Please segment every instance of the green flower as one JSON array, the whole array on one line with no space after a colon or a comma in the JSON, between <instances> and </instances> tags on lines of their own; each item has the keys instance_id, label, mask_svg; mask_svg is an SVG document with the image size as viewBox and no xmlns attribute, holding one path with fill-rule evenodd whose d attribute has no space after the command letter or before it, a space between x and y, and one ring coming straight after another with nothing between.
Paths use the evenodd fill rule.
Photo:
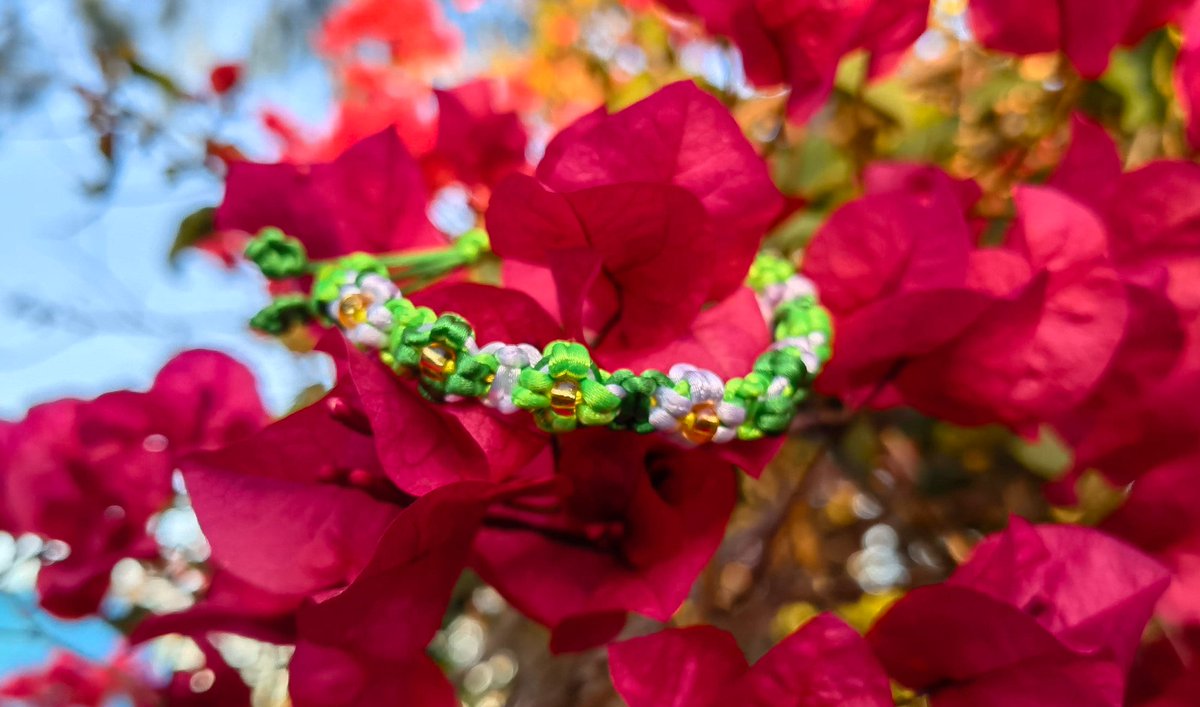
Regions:
<instances>
[{"instance_id":1,"label":"green flower","mask_svg":"<svg viewBox=\"0 0 1200 707\"><path fill-rule=\"evenodd\" d=\"M376 257L363 253L355 253L322 266L315 272L312 296L316 309L326 317L331 304L340 300L342 287L348 284L360 284L361 278L372 274L387 278L389 274L388 270Z\"/></svg>"},{"instance_id":2,"label":"green flower","mask_svg":"<svg viewBox=\"0 0 1200 707\"><path fill-rule=\"evenodd\" d=\"M252 318L250 324L252 328L274 336L279 336L287 332L296 326L310 322L314 317L311 301L306 297L295 295L277 298Z\"/></svg>"},{"instance_id":3,"label":"green flower","mask_svg":"<svg viewBox=\"0 0 1200 707\"><path fill-rule=\"evenodd\" d=\"M447 394L463 394L455 391L465 390L478 380L462 379L448 385L468 356L473 356L477 351L472 328L463 318L455 314L443 314L431 323L426 323L420 308L413 308L412 322L407 326L394 329L399 335L393 335L390 351L393 365L398 368L416 372L419 376L421 392L431 400L444 400ZM478 375L478 369L474 367L468 369L474 375Z\"/></svg>"},{"instance_id":4,"label":"green flower","mask_svg":"<svg viewBox=\"0 0 1200 707\"><path fill-rule=\"evenodd\" d=\"M475 354L468 354L462 355L454 371L446 381L446 394L464 397L482 398L488 394L499 367L499 362L494 355L485 353Z\"/></svg>"},{"instance_id":5,"label":"green flower","mask_svg":"<svg viewBox=\"0 0 1200 707\"><path fill-rule=\"evenodd\" d=\"M607 425L613 422L619 412L622 400L619 386L608 387L602 381L602 374L592 361L586 347L574 342L556 341L547 346L542 359L533 367L522 370L513 391L513 403L519 408L533 412L537 425L549 432L568 432L580 425L590 426Z\"/></svg>"},{"instance_id":6,"label":"green flower","mask_svg":"<svg viewBox=\"0 0 1200 707\"><path fill-rule=\"evenodd\" d=\"M752 264L747 277L746 285L757 292L760 292L769 286L783 283L795 274L796 270L794 265L788 260L769 253L759 253Z\"/></svg>"},{"instance_id":7,"label":"green flower","mask_svg":"<svg viewBox=\"0 0 1200 707\"><path fill-rule=\"evenodd\" d=\"M287 236L281 229L268 227L261 230L257 236L248 243L244 253L246 258L255 263L267 279L283 279L302 276L309 273L309 263L305 248L297 239Z\"/></svg>"}]
</instances>

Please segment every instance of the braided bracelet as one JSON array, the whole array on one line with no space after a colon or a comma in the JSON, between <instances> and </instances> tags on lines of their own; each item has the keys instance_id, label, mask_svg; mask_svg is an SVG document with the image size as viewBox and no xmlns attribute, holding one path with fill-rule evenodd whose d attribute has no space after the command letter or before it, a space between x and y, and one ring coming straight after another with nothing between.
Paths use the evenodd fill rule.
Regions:
<instances>
[{"instance_id":1,"label":"braided bracelet","mask_svg":"<svg viewBox=\"0 0 1200 707\"><path fill-rule=\"evenodd\" d=\"M252 320L253 327L278 335L299 323L315 320L342 329L353 344L374 352L398 374L417 377L420 392L429 400L451 402L472 398L503 413L530 411L540 429L553 433L569 432L580 426L604 426L641 433L661 432L686 445L757 439L786 432L813 379L831 354L832 325L828 312L818 304L814 288L788 261L764 253L755 260L747 282L757 293L765 320L771 323L774 342L755 362L750 374L725 381L716 373L681 362L665 372L604 371L595 364L586 346L575 341L554 341L542 349L526 343L491 342L480 346L469 323L459 315L417 306L403 296L396 280L425 284L456 268L474 263L489 248L483 231L468 232L448 248L393 256L375 256L359 253L323 263L310 263L300 243L275 229L266 229L248 245L247 256L272 280L312 275L312 295L279 297Z\"/></svg>"}]
</instances>

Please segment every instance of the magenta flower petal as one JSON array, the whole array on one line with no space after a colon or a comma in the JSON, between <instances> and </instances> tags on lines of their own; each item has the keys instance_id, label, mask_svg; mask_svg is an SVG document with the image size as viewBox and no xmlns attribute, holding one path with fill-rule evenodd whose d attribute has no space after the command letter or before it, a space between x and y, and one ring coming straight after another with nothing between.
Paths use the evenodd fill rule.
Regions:
<instances>
[{"instance_id":1,"label":"magenta flower petal","mask_svg":"<svg viewBox=\"0 0 1200 707\"><path fill-rule=\"evenodd\" d=\"M682 188L699 200L711 222L692 237L691 247L712 243L714 260L704 272L705 299L718 301L739 287L765 233L783 206L782 198L770 178L766 166L723 104L688 81L669 85L641 102L612 115L597 112L562 131L548 146L536 173L538 179L553 191L566 192L622 184L671 185Z\"/></svg>"},{"instance_id":2,"label":"magenta flower petal","mask_svg":"<svg viewBox=\"0 0 1200 707\"><path fill-rule=\"evenodd\" d=\"M608 649L610 669L616 689L630 707L697 707L713 703L717 694L744 674L749 668L745 657L731 634L711 626L696 626L665 631L612 644Z\"/></svg>"},{"instance_id":3,"label":"magenta flower petal","mask_svg":"<svg viewBox=\"0 0 1200 707\"><path fill-rule=\"evenodd\" d=\"M855 631L839 619L829 614L823 614L812 619L778 644L750 668L744 676L724 690L725 700L719 700L714 704L742 704L760 707L783 704L794 704L800 707L838 707L844 705L867 707L887 707L893 704L888 678L865 640Z\"/></svg>"},{"instance_id":4,"label":"magenta flower petal","mask_svg":"<svg viewBox=\"0 0 1200 707\"><path fill-rule=\"evenodd\" d=\"M558 440L557 473L564 481L567 494L559 499L555 511L531 516L517 508L494 508L476 542L473 567L523 613L552 629L552 647L586 648L613 637L622 623L616 619L630 610L663 621L679 609L696 577L718 547L734 501L734 478L731 467L702 452L682 450L630 434L618 435L606 430L584 430Z\"/></svg>"},{"instance_id":5,"label":"magenta flower petal","mask_svg":"<svg viewBox=\"0 0 1200 707\"><path fill-rule=\"evenodd\" d=\"M216 227L254 233L267 226L277 227L302 242L313 259L332 258L359 251L375 253L444 245L447 241L426 218L426 195L421 170L394 130L389 128L352 146L331 162L306 165L235 162L230 164L225 197L216 214Z\"/></svg>"}]
</instances>

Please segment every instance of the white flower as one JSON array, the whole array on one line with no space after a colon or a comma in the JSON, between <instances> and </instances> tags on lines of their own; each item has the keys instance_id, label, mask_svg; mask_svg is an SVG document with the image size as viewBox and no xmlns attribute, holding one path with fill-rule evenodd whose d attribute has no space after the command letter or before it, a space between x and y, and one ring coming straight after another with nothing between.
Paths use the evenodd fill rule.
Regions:
<instances>
[{"instance_id":1,"label":"white flower","mask_svg":"<svg viewBox=\"0 0 1200 707\"><path fill-rule=\"evenodd\" d=\"M721 443L737 438L737 428L745 421L746 411L742 407L724 400L724 383L717 374L686 364L676 364L669 372L669 378L676 383L675 388L659 387L654 396L649 414L649 421L652 426L685 444L698 444L710 441ZM680 383L685 383L686 395L676 391Z\"/></svg>"},{"instance_id":2,"label":"white flower","mask_svg":"<svg viewBox=\"0 0 1200 707\"><path fill-rule=\"evenodd\" d=\"M380 349L386 346L389 332L393 323L392 315L385 305L390 300L401 296L399 289L387 278L373 273L360 277L352 272L340 289L338 299L330 304L328 314L346 333L351 342L357 345Z\"/></svg>"},{"instance_id":3,"label":"white flower","mask_svg":"<svg viewBox=\"0 0 1200 707\"><path fill-rule=\"evenodd\" d=\"M480 349L480 354L490 354L495 356L499 365L487 397L483 399L484 404L507 414L514 412L518 409L512 402L512 393L522 369L536 364L542 357L541 352L534 346L527 344L511 345L499 342L492 342Z\"/></svg>"}]
</instances>

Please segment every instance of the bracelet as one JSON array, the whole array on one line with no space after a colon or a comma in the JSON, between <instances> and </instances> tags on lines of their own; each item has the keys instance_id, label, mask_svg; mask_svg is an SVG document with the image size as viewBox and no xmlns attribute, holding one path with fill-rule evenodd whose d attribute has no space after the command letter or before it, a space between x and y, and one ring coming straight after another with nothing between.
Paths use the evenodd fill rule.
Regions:
<instances>
[{"instance_id":1,"label":"bracelet","mask_svg":"<svg viewBox=\"0 0 1200 707\"><path fill-rule=\"evenodd\" d=\"M278 298L251 321L253 327L278 336L296 325L313 321L340 328L355 346L377 352L379 359L400 375L417 378L420 393L432 401L449 403L472 398L503 413L528 411L542 430L557 434L583 427L602 426L642 433L660 432L685 445L759 439L787 431L812 382L831 355L832 325L828 311L818 303L814 286L785 259L761 253L750 269L747 285L756 291L766 321L772 326L773 345L758 357L748 375L724 381L718 374L681 362L665 372L602 371L594 362L586 346L576 341L553 341L542 350L528 343L492 342L480 345L469 322L459 315L417 306L404 297L396 281L427 284L455 269L475 263L488 250L486 234L481 229L466 233L448 248L391 256L358 253L322 263L309 262L301 244L276 229L265 229L247 246L246 255L272 280L312 275L311 296L293 295Z\"/></svg>"}]
</instances>

